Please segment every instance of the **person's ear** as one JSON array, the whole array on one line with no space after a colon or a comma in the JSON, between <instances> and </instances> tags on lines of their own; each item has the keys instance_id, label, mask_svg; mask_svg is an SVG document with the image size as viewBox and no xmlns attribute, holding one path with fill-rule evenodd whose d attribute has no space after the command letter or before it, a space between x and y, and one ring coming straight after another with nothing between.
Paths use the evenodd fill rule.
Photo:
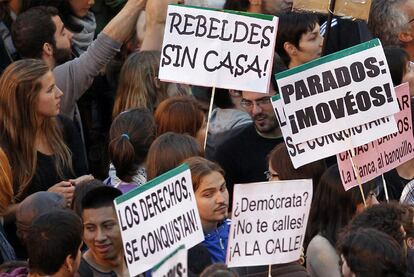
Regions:
<instances>
[{"instance_id":1,"label":"person's ear","mask_svg":"<svg viewBox=\"0 0 414 277\"><path fill-rule=\"evenodd\" d=\"M401 32L398 35L398 39L403 43L408 43L412 41L413 41L413 36L410 30L405 31Z\"/></svg>"},{"instance_id":2,"label":"person's ear","mask_svg":"<svg viewBox=\"0 0 414 277\"><path fill-rule=\"evenodd\" d=\"M285 42L283 46L284 48L284 49L289 56L290 57L296 56L297 55L297 51L298 51L296 47L296 45L295 47L292 43L288 42Z\"/></svg>"},{"instance_id":3,"label":"person's ear","mask_svg":"<svg viewBox=\"0 0 414 277\"><path fill-rule=\"evenodd\" d=\"M47 56L53 56L53 48L51 44L49 43L44 43L43 46L43 53Z\"/></svg>"},{"instance_id":4,"label":"person's ear","mask_svg":"<svg viewBox=\"0 0 414 277\"><path fill-rule=\"evenodd\" d=\"M412 237L408 236L406 240L407 244L407 247L410 249L414 249L414 237Z\"/></svg>"},{"instance_id":5,"label":"person's ear","mask_svg":"<svg viewBox=\"0 0 414 277\"><path fill-rule=\"evenodd\" d=\"M64 264L65 268L69 271L68 272L72 273L76 270L75 267L75 259L73 259L72 255L68 255L65 260Z\"/></svg>"}]
</instances>

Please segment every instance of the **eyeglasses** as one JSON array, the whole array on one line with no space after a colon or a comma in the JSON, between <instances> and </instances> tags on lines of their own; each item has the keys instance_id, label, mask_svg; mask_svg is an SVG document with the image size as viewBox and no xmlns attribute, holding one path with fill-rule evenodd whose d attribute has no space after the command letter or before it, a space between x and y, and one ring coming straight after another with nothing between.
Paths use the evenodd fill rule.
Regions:
<instances>
[{"instance_id":1,"label":"eyeglasses","mask_svg":"<svg viewBox=\"0 0 414 277\"><path fill-rule=\"evenodd\" d=\"M266 96L261 98L251 101L253 100L248 100L243 98L240 103L241 106L246 109L250 109L253 107L253 103L256 103L257 106L262 107L267 104L271 103L271 98L270 96Z\"/></svg>"}]
</instances>

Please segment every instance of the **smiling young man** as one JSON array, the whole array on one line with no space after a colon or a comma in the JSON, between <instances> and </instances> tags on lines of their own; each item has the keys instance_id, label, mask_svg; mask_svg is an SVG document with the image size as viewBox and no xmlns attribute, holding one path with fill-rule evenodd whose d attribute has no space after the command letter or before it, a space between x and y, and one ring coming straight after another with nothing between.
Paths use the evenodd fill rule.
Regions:
<instances>
[{"instance_id":1,"label":"smiling young man","mask_svg":"<svg viewBox=\"0 0 414 277\"><path fill-rule=\"evenodd\" d=\"M80 276L106 276L128 276L128 270L125 263L120 230L113 201L114 199L122 194L118 189L107 186L101 186L92 190L85 195L81 203L82 219L84 228L83 237L83 242L87 245L88 249L82 256L79 272Z\"/></svg>"}]
</instances>

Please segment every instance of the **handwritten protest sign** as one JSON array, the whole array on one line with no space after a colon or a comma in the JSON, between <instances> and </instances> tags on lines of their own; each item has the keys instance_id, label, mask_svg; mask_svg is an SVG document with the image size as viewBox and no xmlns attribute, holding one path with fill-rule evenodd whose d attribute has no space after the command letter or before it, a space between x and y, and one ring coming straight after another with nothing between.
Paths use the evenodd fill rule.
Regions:
<instances>
[{"instance_id":1,"label":"handwritten protest sign","mask_svg":"<svg viewBox=\"0 0 414 277\"><path fill-rule=\"evenodd\" d=\"M349 16L355 18L364 20L368 20L370 11L371 4L372 0L336 0L335 7L333 13L338 16ZM329 9L330 0L293 0L293 10L299 10L308 11L322 13L328 13Z\"/></svg>"},{"instance_id":2,"label":"handwritten protest sign","mask_svg":"<svg viewBox=\"0 0 414 277\"><path fill-rule=\"evenodd\" d=\"M395 132L397 131L397 125L394 116L387 117L370 122L350 129L344 130L301 143L295 144L292 140L291 135L282 106L282 101L279 94L272 97L272 102L276 116L278 120L293 166L297 168L301 166L339 153L347 150L351 147L355 147L363 145L376 139Z\"/></svg>"},{"instance_id":3,"label":"handwritten protest sign","mask_svg":"<svg viewBox=\"0 0 414 277\"><path fill-rule=\"evenodd\" d=\"M379 40L377 39L331 54L276 75L277 82L283 101L283 106L294 143L298 143L344 130L388 116L398 112L398 106L392 81L384 53Z\"/></svg>"},{"instance_id":4,"label":"handwritten protest sign","mask_svg":"<svg viewBox=\"0 0 414 277\"><path fill-rule=\"evenodd\" d=\"M162 261L152 269L151 277L164 277L175 276L184 277L188 275L187 258L187 251L184 245L182 245L169 255Z\"/></svg>"},{"instance_id":5,"label":"handwritten protest sign","mask_svg":"<svg viewBox=\"0 0 414 277\"><path fill-rule=\"evenodd\" d=\"M204 240L204 236L193 190L190 171L188 166L184 164L154 179L143 186L136 189L115 199L115 205L120 226L125 255L130 275L135 276L151 268L162 260L165 256L179 245L184 244L188 249Z\"/></svg>"},{"instance_id":6,"label":"handwritten protest sign","mask_svg":"<svg viewBox=\"0 0 414 277\"><path fill-rule=\"evenodd\" d=\"M232 217L226 261L229 267L264 265L292 262L299 259L301 253L312 197L312 180L297 180L242 184L235 185L234 193Z\"/></svg>"},{"instance_id":7,"label":"handwritten protest sign","mask_svg":"<svg viewBox=\"0 0 414 277\"><path fill-rule=\"evenodd\" d=\"M356 155L353 159L361 179L362 184L388 171L409 160L414 158L414 140L412 128L412 121L410 97L408 82L397 87L396 90L400 111L395 116L398 128L397 132L383 137L365 145L355 148ZM347 190L357 185L357 180L352 167L349 152L344 152L337 155L338 165L344 187Z\"/></svg>"},{"instance_id":8,"label":"handwritten protest sign","mask_svg":"<svg viewBox=\"0 0 414 277\"><path fill-rule=\"evenodd\" d=\"M185 83L196 85L267 93L269 88L277 29L278 18L269 15L265 15L219 11L208 9L170 5L168 8L159 74L159 78L165 81Z\"/></svg>"}]
</instances>

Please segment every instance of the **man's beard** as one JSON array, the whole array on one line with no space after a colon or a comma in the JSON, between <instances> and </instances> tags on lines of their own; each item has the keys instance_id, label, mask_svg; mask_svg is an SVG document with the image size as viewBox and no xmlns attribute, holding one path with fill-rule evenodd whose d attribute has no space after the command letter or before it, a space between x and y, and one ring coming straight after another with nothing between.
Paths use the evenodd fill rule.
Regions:
<instances>
[{"instance_id":1,"label":"man's beard","mask_svg":"<svg viewBox=\"0 0 414 277\"><path fill-rule=\"evenodd\" d=\"M70 60L72 59L72 53L71 49L57 48L55 48L54 51L54 57L56 65L59 65L65 63Z\"/></svg>"}]
</instances>

